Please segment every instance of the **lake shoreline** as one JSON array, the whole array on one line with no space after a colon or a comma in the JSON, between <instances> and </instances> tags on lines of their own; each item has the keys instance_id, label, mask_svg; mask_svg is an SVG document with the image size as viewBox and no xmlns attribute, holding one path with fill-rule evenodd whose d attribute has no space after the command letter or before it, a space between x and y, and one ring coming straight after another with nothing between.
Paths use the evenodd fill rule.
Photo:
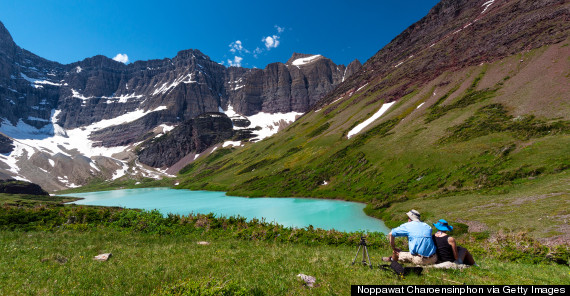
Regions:
<instances>
[{"instance_id":1,"label":"lake shoreline","mask_svg":"<svg viewBox=\"0 0 570 296\"><path fill-rule=\"evenodd\" d=\"M124 189L65 194L59 196L85 198L72 203L76 205L89 205L119 207L148 210L157 209L165 216L169 213L181 215L213 213L217 216L230 217L240 216L249 219L263 219L272 223L288 227L302 228L311 226L327 230L334 229L338 231L349 232L359 231L388 233L389 229L381 219L367 215L364 209L368 204L361 202L348 201L340 199L326 199L310 197L303 198L295 197L245 197L229 195L222 191L198 191L165 187L147 187L149 188Z\"/></svg>"}]
</instances>

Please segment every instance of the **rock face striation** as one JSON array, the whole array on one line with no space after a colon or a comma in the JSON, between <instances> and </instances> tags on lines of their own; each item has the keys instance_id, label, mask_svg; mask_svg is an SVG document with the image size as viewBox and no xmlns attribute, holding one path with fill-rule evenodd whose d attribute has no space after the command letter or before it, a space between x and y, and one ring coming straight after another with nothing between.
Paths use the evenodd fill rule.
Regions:
<instances>
[{"instance_id":1,"label":"rock face striation","mask_svg":"<svg viewBox=\"0 0 570 296\"><path fill-rule=\"evenodd\" d=\"M139 160L144 163L153 167L169 167L173 165L181 159L192 152L198 154L215 144L219 143L232 137L234 133L231 119L223 113L205 113L193 119L191 119L181 124L171 132L142 144L143 149L139 152Z\"/></svg>"},{"instance_id":2,"label":"rock face striation","mask_svg":"<svg viewBox=\"0 0 570 296\"><path fill-rule=\"evenodd\" d=\"M279 63L270 64L264 69L253 69L248 71L237 80L230 81L227 89L232 104L237 112L244 115L252 115L259 112L274 113L284 113L293 111L300 112L305 112L320 99L362 66L358 60L353 61L348 67L336 65L330 60L320 55L310 55L295 53L285 64Z\"/></svg>"}]
</instances>

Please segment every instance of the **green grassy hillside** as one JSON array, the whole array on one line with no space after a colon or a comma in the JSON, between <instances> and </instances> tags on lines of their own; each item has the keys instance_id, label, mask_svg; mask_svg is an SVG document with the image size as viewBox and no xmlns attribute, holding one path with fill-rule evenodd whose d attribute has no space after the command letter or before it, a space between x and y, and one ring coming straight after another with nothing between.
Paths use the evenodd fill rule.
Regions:
<instances>
[{"instance_id":1,"label":"green grassy hillside","mask_svg":"<svg viewBox=\"0 0 570 296\"><path fill-rule=\"evenodd\" d=\"M408 90L387 112L355 136L347 139L348 132L376 112L384 102L383 95L398 85L370 92L376 84L361 86L319 110L310 111L285 130L266 140L237 149L219 149L209 157L191 164L181 171L181 188L229 191L231 195L252 196L290 196L334 198L367 202L367 214L386 218L386 209L396 202L412 207L424 200L444 197L466 204L447 211L438 211L433 214L460 216L471 203L479 205L488 204L493 197L514 190L529 200L528 209L544 215L552 209L539 207L542 199L531 197L542 193L531 193L535 181L546 189L553 185L568 184L567 170L570 166L570 67L570 48L567 41L529 51L494 62L471 67L455 72L446 72L428 83ZM567 186L558 186L559 201L551 204L552 208L567 205L569 192ZM567 210L556 214L567 217ZM497 204L498 211L508 210ZM390 76L374 82L380 84Z\"/></svg>"}]
</instances>

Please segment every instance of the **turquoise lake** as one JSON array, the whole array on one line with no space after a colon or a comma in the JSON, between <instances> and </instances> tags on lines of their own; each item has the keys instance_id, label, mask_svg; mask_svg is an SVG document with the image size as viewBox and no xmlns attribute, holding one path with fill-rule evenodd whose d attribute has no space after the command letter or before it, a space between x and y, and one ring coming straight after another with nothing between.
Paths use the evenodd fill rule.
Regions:
<instances>
[{"instance_id":1,"label":"turquoise lake","mask_svg":"<svg viewBox=\"0 0 570 296\"><path fill-rule=\"evenodd\" d=\"M184 215L201 213L202 214L214 213L217 217L224 216L241 216L250 219L256 218L290 227L304 228L310 225L327 230L332 229L349 232L354 231L381 232L387 233L389 230L382 221L365 215L363 211L365 204L344 201L301 198L250 198L226 196L224 192L194 191L163 188L144 188L69 194L65 196L79 197L84 199L72 203L81 205L117 206L121 207L151 210L156 209L165 215L169 213Z\"/></svg>"}]
</instances>

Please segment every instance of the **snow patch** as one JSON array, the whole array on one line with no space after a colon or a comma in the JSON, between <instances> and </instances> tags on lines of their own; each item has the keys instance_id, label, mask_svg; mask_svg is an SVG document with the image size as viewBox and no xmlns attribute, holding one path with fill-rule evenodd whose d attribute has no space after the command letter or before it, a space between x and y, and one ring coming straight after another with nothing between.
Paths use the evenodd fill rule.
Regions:
<instances>
[{"instance_id":1,"label":"snow patch","mask_svg":"<svg viewBox=\"0 0 570 296\"><path fill-rule=\"evenodd\" d=\"M357 134L363 129L369 125L383 115L395 102L390 102L392 103L387 103L383 104L381 108L373 115L368 119L355 127L350 131L349 132L347 136L349 138Z\"/></svg>"},{"instance_id":2,"label":"snow patch","mask_svg":"<svg viewBox=\"0 0 570 296\"><path fill-rule=\"evenodd\" d=\"M342 81L340 82L344 82L345 80L346 72L348 68L349 67L346 67L343 74Z\"/></svg>"},{"instance_id":3,"label":"snow patch","mask_svg":"<svg viewBox=\"0 0 570 296\"><path fill-rule=\"evenodd\" d=\"M481 6L485 8L484 9L481 13L481 14L485 13L490 6L496 1L494 0L490 0L486 2Z\"/></svg>"},{"instance_id":4,"label":"snow patch","mask_svg":"<svg viewBox=\"0 0 570 296\"><path fill-rule=\"evenodd\" d=\"M112 175L112 180L115 180L126 175L127 174L128 166L124 163L121 162L121 168L120 168L114 172L113 177Z\"/></svg>"},{"instance_id":5,"label":"snow patch","mask_svg":"<svg viewBox=\"0 0 570 296\"><path fill-rule=\"evenodd\" d=\"M31 78L24 74L25 73L20 73L21 77L31 83L31 87L32 86L36 88L43 88L42 84L43 85L61 86L63 84L59 83L55 83L47 80L43 80Z\"/></svg>"},{"instance_id":6,"label":"snow patch","mask_svg":"<svg viewBox=\"0 0 570 296\"><path fill-rule=\"evenodd\" d=\"M292 65L299 67L300 66L308 64L314 61L320 57L322 56L320 55L319 55L308 56L310 57L301 58L297 59L292 62Z\"/></svg>"},{"instance_id":7,"label":"snow patch","mask_svg":"<svg viewBox=\"0 0 570 296\"><path fill-rule=\"evenodd\" d=\"M57 179L67 187L70 188L75 188L80 187L80 186L73 183L69 180L67 176L62 177L57 177Z\"/></svg>"},{"instance_id":8,"label":"snow patch","mask_svg":"<svg viewBox=\"0 0 570 296\"><path fill-rule=\"evenodd\" d=\"M331 105L344 98L342 96L338 98L329 104L330 105Z\"/></svg>"},{"instance_id":9,"label":"snow patch","mask_svg":"<svg viewBox=\"0 0 570 296\"><path fill-rule=\"evenodd\" d=\"M97 171L101 171L100 170L95 164L92 160L90 163L90 166Z\"/></svg>"},{"instance_id":10,"label":"snow patch","mask_svg":"<svg viewBox=\"0 0 570 296\"><path fill-rule=\"evenodd\" d=\"M223 149L224 148L230 146L238 147L242 146L242 145L241 141L227 141L222 144Z\"/></svg>"},{"instance_id":11,"label":"snow patch","mask_svg":"<svg viewBox=\"0 0 570 296\"><path fill-rule=\"evenodd\" d=\"M167 133L174 129L177 126L173 125L162 124L158 126L161 128L162 128L163 133Z\"/></svg>"},{"instance_id":12,"label":"snow patch","mask_svg":"<svg viewBox=\"0 0 570 296\"><path fill-rule=\"evenodd\" d=\"M87 157L100 156L112 157L113 154L125 151L129 146L107 147L93 147L94 142L89 139L90 134L96 130L133 121L138 119L150 113L166 109L166 106L161 106L153 110L148 111L138 110L130 112L116 118L99 121L90 125L70 130L66 130L57 124L56 120L61 111L59 110L52 110L51 123L46 125L40 129L34 127L27 124L20 119L18 123L14 126L8 121L2 118L2 124L0 127L0 131L6 135L15 139L15 143L22 146L27 151L29 156L33 155L37 151L50 151L52 155L59 153L70 156L68 151L75 151ZM15 162L19 154L13 152L9 157Z\"/></svg>"},{"instance_id":13,"label":"snow patch","mask_svg":"<svg viewBox=\"0 0 570 296\"><path fill-rule=\"evenodd\" d=\"M143 97L142 95L137 95L134 93L132 94L125 94L118 96L106 97L102 97L103 99L107 99L106 103L109 104L117 102L120 103L126 103L131 99L139 99Z\"/></svg>"},{"instance_id":14,"label":"snow patch","mask_svg":"<svg viewBox=\"0 0 570 296\"><path fill-rule=\"evenodd\" d=\"M297 117L302 115L303 113L294 112L284 113L276 113L272 114L261 112L254 115L246 118L251 122L250 128L261 127L261 130L253 132L258 135L251 141L262 140L271 136L278 132L280 126L283 124L287 125L295 121Z\"/></svg>"},{"instance_id":15,"label":"snow patch","mask_svg":"<svg viewBox=\"0 0 570 296\"><path fill-rule=\"evenodd\" d=\"M366 83L366 84L357 89L356 92L360 91L362 89L368 85L368 83Z\"/></svg>"},{"instance_id":16,"label":"snow patch","mask_svg":"<svg viewBox=\"0 0 570 296\"><path fill-rule=\"evenodd\" d=\"M86 97L74 89L71 89L72 93L72 97L82 99L80 100L84 101L88 100L94 97Z\"/></svg>"},{"instance_id":17,"label":"snow patch","mask_svg":"<svg viewBox=\"0 0 570 296\"><path fill-rule=\"evenodd\" d=\"M107 119L97 122L85 127L80 128L82 129L89 130L90 132L99 129L131 122L143 117L144 116L153 112L169 109L167 106L160 106L150 111L146 111L139 109L136 110L111 119Z\"/></svg>"},{"instance_id":18,"label":"snow patch","mask_svg":"<svg viewBox=\"0 0 570 296\"><path fill-rule=\"evenodd\" d=\"M258 127L262 128L253 132L258 136L254 138L253 137L252 141L259 141L271 136L278 132L280 126L289 124L295 121L297 117L301 116L303 113L296 112L282 113L276 113L272 114L268 113L260 112L254 115L247 117L242 116L234 111L233 106L229 105L228 110L223 112L229 117L232 118L239 118L248 119L251 124L247 127L234 127L234 129L244 129L248 128L252 129Z\"/></svg>"},{"instance_id":19,"label":"snow patch","mask_svg":"<svg viewBox=\"0 0 570 296\"><path fill-rule=\"evenodd\" d=\"M181 83L189 84L190 83L197 83L197 81L192 81L193 74L191 73L184 76L182 76L178 77L175 81L170 84L166 83L163 83L161 87L155 90L152 95L154 96L162 93L166 93L168 92L177 86Z\"/></svg>"},{"instance_id":20,"label":"snow patch","mask_svg":"<svg viewBox=\"0 0 570 296\"><path fill-rule=\"evenodd\" d=\"M424 106L424 102L423 102L417 106L416 109L419 109L423 104Z\"/></svg>"}]
</instances>

